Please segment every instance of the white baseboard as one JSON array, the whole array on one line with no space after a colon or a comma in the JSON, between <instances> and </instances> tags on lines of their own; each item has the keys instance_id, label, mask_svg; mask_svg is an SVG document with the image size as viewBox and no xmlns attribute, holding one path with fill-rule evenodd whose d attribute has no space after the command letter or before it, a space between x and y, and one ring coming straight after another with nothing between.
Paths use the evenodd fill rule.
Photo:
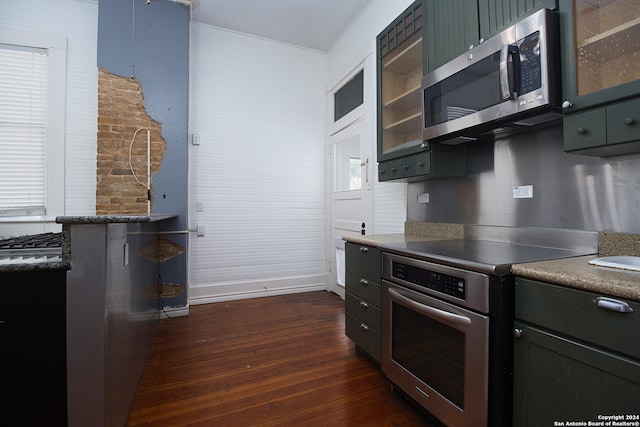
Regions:
<instances>
[{"instance_id":1,"label":"white baseboard","mask_svg":"<svg viewBox=\"0 0 640 427\"><path fill-rule=\"evenodd\" d=\"M189 291L189 305L195 305L226 301L279 295L306 292L326 290L326 275L318 275L316 276L306 276L283 278L252 282L211 284L202 286L190 286Z\"/></svg>"},{"instance_id":2,"label":"white baseboard","mask_svg":"<svg viewBox=\"0 0 640 427\"><path fill-rule=\"evenodd\" d=\"M165 319L184 316L188 316L189 312L189 306L175 307L165 307L161 310L160 317L161 319Z\"/></svg>"}]
</instances>

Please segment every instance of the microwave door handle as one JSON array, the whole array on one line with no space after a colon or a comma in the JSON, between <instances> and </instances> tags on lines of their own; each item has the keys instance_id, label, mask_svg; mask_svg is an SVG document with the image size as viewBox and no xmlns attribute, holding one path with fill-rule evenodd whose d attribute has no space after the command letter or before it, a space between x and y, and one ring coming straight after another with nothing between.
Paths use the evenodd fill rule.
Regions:
<instances>
[{"instance_id":1,"label":"microwave door handle","mask_svg":"<svg viewBox=\"0 0 640 427\"><path fill-rule=\"evenodd\" d=\"M434 319L446 321L464 326L468 326L472 324L470 318L445 311L429 306L420 303L403 295L399 292L393 289L389 288L388 291L392 298L402 304L418 312Z\"/></svg>"},{"instance_id":2,"label":"microwave door handle","mask_svg":"<svg viewBox=\"0 0 640 427\"><path fill-rule=\"evenodd\" d=\"M514 99L514 91L512 88L512 80L514 80L514 76L511 76L509 70L509 60L511 57L513 64L513 71L516 72L518 66L518 47L513 45L504 44L501 49L500 53L499 74L499 81L502 99L505 100Z\"/></svg>"}]
</instances>

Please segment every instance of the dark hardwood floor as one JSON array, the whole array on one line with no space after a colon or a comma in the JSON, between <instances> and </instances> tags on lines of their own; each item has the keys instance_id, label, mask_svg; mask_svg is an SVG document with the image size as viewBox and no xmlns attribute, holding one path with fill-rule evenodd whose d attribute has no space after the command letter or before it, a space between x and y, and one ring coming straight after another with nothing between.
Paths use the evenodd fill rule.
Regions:
<instances>
[{"instance_id":1,"label":"dark hardwood floor","mask_svg":"<svg viewBox=\"0 0 640 427\"><path fill-rule=\"evenodd\" d=\"M129 426L149 425L160 426L422 426L429 425L415 410L391 391L390 384L370 361L356 352L353 343L344 334L344 301L334 294L322 291L191 306L189 316L161 321L129 418Z\"/></svg>"}]
</instances>

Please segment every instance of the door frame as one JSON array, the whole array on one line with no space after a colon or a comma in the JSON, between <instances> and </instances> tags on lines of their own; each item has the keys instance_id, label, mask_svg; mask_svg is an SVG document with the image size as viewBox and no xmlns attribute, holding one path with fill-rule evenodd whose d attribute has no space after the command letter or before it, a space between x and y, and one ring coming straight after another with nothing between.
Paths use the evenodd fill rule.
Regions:
<instances>
[{"instance_id":1,"label":"door frame","mask_svg":"<svg viewBox=\"0 0 640 427\"><path fill-rule=\"evenodd\" d=\"M345 243L341 239L343 235L352 234L361 234L361 223L366 223L366 233L373 232L373 192L376 169L375 151L376 147L375 120L375 57L372 47L361 51L359 55L355 56L352 65L346 73L333 84L327 92L327 109L326 168L327 172L326 177L326 247L327 290L335 293L344 298L344 286L338 283L338 269L336 253L339 245ZM334 145L338 136L346 138L360 134L360 151L362 162L362 183L361 190L357 190L366 206L360 220L347 224L335 218L336 211L335 206L336 200L347 200L358 196L352 191L346 191L338 194L334 191L335 187L335 160ZM363 69L363 103L338 121L334 121L334 93L352 78ZM340 230L349 229L340 235L336 235L336 225Z\"/></svg>"}]
</instances>

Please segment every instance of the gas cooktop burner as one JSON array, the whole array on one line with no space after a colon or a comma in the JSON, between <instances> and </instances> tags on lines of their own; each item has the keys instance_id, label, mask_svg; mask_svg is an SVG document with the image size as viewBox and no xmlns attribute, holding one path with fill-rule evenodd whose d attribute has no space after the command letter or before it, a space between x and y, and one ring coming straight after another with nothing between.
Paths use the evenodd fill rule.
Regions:
<instances>
[{"instance_id":1,"label":"gas cooktop burner","mask_svg":"<svg viewBox=\"0 0 640 427\"><path fill-rule=\"evenodd\" d=\"M580 250L537 246L483 240L464 239L438 240L411 242L392 243L380 245L381 250L452 266L492 274L509 274L511 265L513 264L586 255L591 254Z\"/></svg>"}]
</instances>

